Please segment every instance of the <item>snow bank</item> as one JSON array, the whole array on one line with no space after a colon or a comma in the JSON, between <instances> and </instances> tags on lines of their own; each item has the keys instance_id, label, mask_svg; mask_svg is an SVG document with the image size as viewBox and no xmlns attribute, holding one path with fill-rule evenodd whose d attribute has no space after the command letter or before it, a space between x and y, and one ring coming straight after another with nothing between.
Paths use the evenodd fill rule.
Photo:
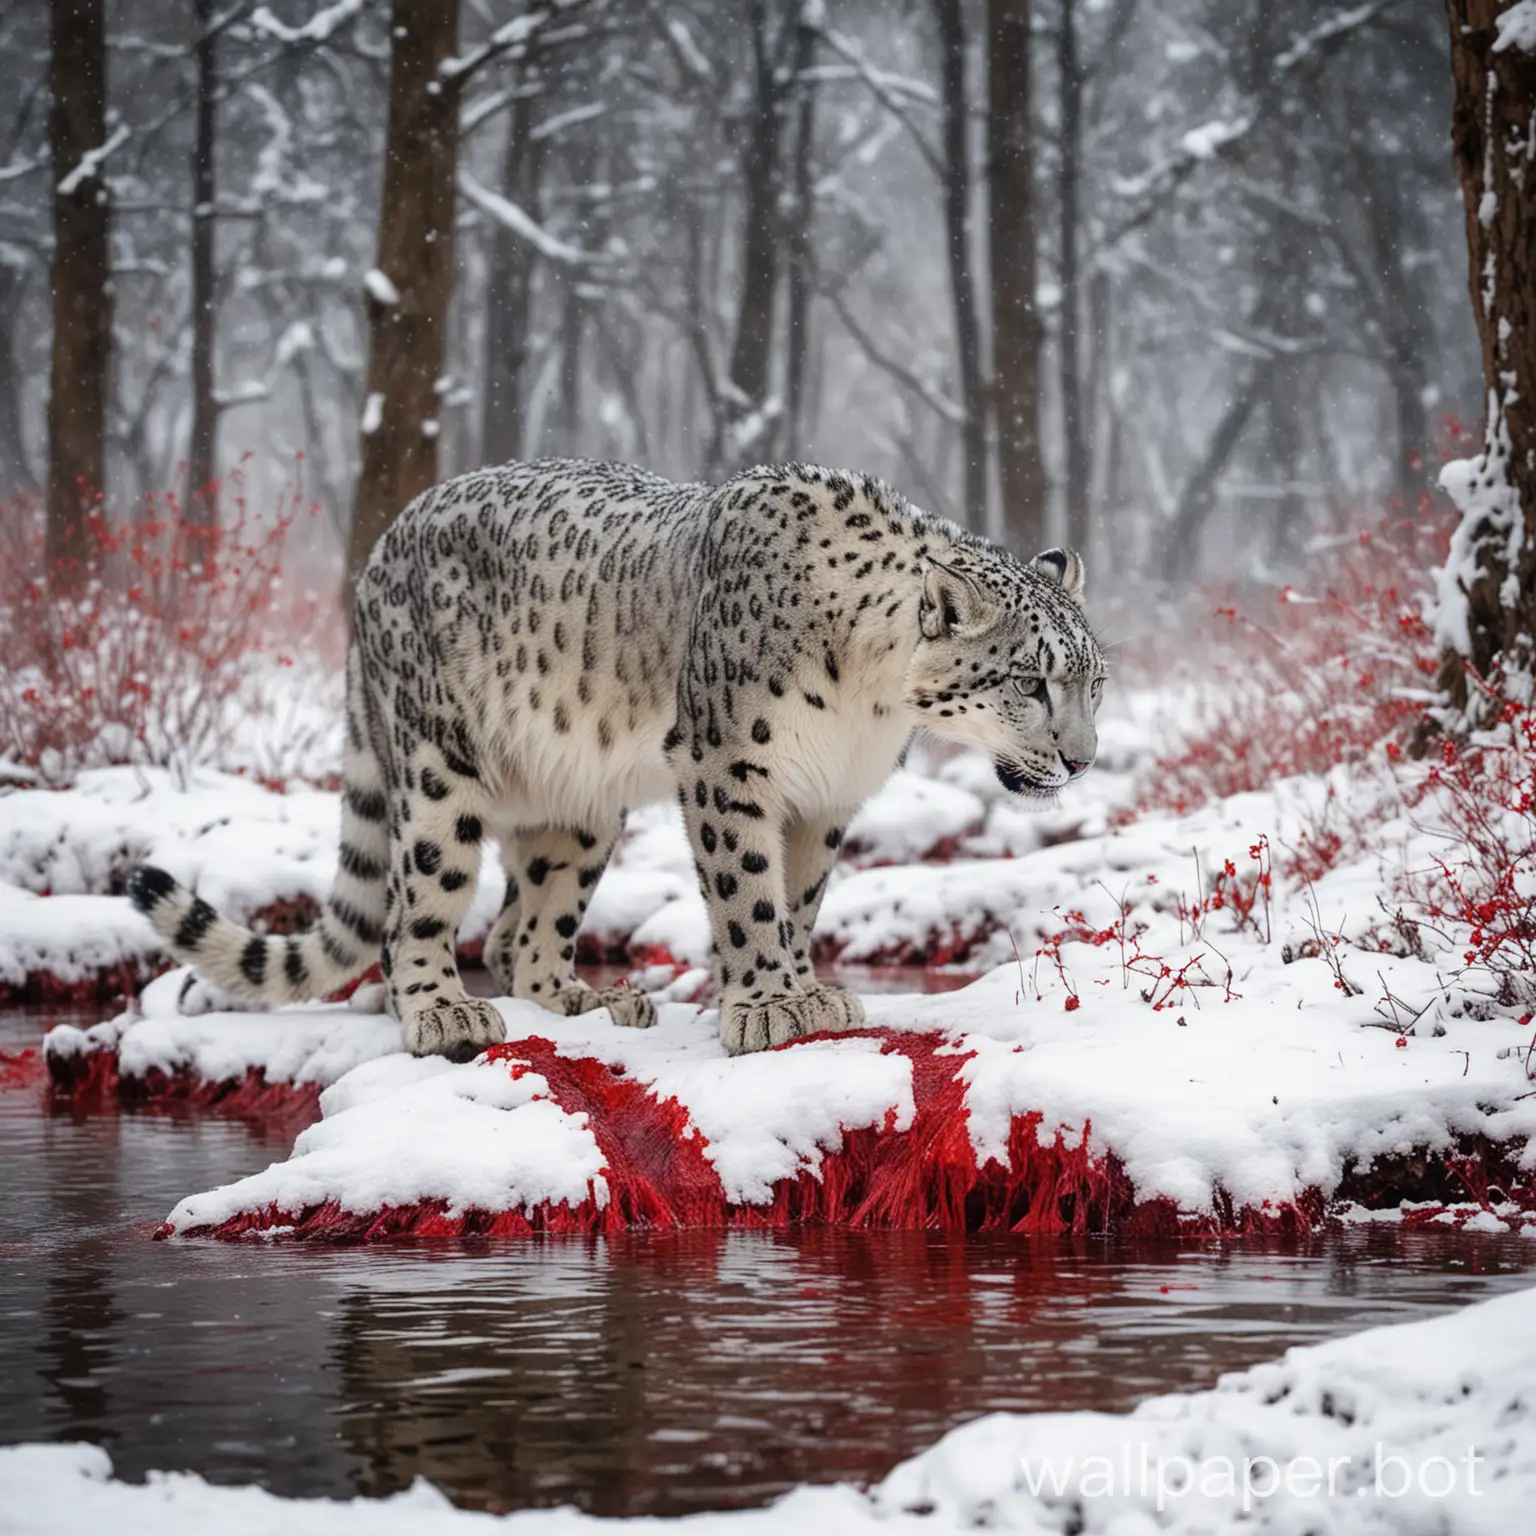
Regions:
<instances>
[{"instance_id":1,"label":"snow bank","mask_svg":"<svg viewBox=\"0 0 1536 1536\"><path fill-rule=\"evenodd\" d=\"M235 1236L262 1229L349 1240L411 1233L805 1221L1024 1230L1226 1231L1292 1228L1321 1220L1330 1202L1359 1219L1406 1196L1424 1203L1403 1214L1519 1231L1535 1220L1536 1107L1506 1021L1454 1018L1423 1040L1368 1026L1369 1001L1339 992L1325 963L1276 964L1246 996L1222 987L1190 989L1176 1006L1153 1007L1122 969L1118 946L1063 945L1061 967L1004 965L968 988L939 996L869 997L870 1030L739 1059L723 1056L711 1011L664 1003L654 1031L616 1029L603 1011L569 1020L502 999L510 1044L467 1066L410 1062L392 1024L340 1008L183 1019L159 1017L49 1036L50 1065L92 1046L116 1050L125 1072L322 1083L322 1124L302 1134L290 1158L226 1187L187 1198L169 1216L166 1233ZM1435 980L1425 961L1373 955L1384 988L1407 997ZM586 1128L582 1136L548 1129L557 1108ZM508 1077L538 1092L498 1096Z\"/></svg>"},{"instance_id":2,"label":"snow bank","mask_svg":"<svg viewBox=\"0 0 1536 1536\"><path fill-rule=\"evenodd\" d=\"M1030 1536L1121 1536L1156 1531L1175 1536L1221 1531L1328 1532L1330 1536L1502 1536L1527 1528L1536 1487L1536 1290L1526 1290L1427 1321L1376 1329L1326 1344L1290 1350L1282 1360L1223 1377L1213 1390L1151 1399L1129 1414L992 1415L958 1428L865 1493L847 1486L797 1489L767 1509L691 1516L685 1527L695 1533L887 1532L926 1536L984 1528ZM190 1474L153 1474L145 1487L115 1482L106 1452L87 1445L25 1445L0 1449L0 1507L14 1536L93 1536L97 1531L164 1536L216 1528L238 1535L280 1530L290 1536L423 1536L498 1529L553 1535L639 1522L601 1521L568 1509L522 1512L499 1518L457 1511L425 1481L390 1499L340 1501L279 1499L256 1487L217 1488Z\"/></svg>"},{"instance_id":3,"label":"snow bank","mask_svg":"<svg viewBox=\"0 0 1536 1536\"><path fill-rule=\"evenodd\" d=\"M178 1012L178 999L191 973L185 967L156 979L145 991L136 1010L85 1030L65 1025L50 1030L44 1041L44 1057L55 1085L85 1103L99 1096L135 1102L166 1100L197 1103L229 1113L256 1113L309 1120L318 1112L318 1092L366 1061L402 1052L398 1025L382 1016L364 1016L344 1005L314 1005L266 1015L211 1012L189 1017Z\"/></svg>"},{"instance_id":4,"label":"snow bank","mask_svg":"<svg viewBox=\"0 0 1536 1536\"><path fill-rule=\"evenodd\" d=\"M46 898L0 883L0 1004L17 1001L56 1001L77 997L85 1000L130 991L152 974L161 954L154 936L124 901L102 896L81 895Z\"/></svg>"},{"instance_id":5,"label":"snow bank","mask_svg":"<svg viewBox=\"0 0 1536 1536\"><path fill-rule=\"evenodd\" d=\"M169 1220L174 1232L289 1228L332 1238L546 1226L819 1221L1056 1230L1231 1231L1314 1224L1329 1215L1523 1228L1536 1205L1536 1101L1526 1074L1529 1029L1455 979L1458 944L1421 927L1408 942L1381 894L1438 848L1432 798L1408 808L1401 777L1339 771L1039 849L1028 858L874 867L845 873L824 903L823 940L848 958L967 958L986 978L946 996L868 999L871 1031L737 1061L721 1055L712 1012L663 1001L659 1028L639 1034L615 1028L604 1011L569 1021L508 1000L506 1059L456 1069L489 1125L538 1123L554 1107L587 1125L606 1187L590 1174L590 1145L551 1136L546 1157L570 1156L570 1168L521 1162L522 1129L470 1138L464 1159L440 1159L428 1143L456 1136L462 1090L395 1076L375 1061L399 1050L394 1026L343 1007L177 1018L170 981L146 995L145 1017L49 1038L54 1079L140 1097L293 1084L327 1119L286 1161L237 1185L185 1200ZM629 946L692 960L708 952L704 918L670 811L642 816L593 908L600 922L632 927ZM513 1070L546 1084L526 1103L480 1096ZM398 1148L386 1133L392 1112L433 1130ZM363 1114L351 1071L387 1106ZM961 798L930 800L958 815Z\"/></svg>"}]
</instances>

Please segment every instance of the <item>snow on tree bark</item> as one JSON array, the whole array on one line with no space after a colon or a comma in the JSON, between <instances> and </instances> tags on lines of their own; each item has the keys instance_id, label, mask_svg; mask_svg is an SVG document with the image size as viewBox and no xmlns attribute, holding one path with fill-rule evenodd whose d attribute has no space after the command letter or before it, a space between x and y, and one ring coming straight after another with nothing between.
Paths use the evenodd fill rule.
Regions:
<instances>
[{"instance_id":1,"label":"snow on tree bark","mask_svg":"<svg viewBox=\"0 0 1536 1536\"><path fill-rule=\"evenodd\" d=\"M86 556L85 517L105 483L106 416L112 352L112 306L109 243L111 213L104 164L109 145L106 124L106 50L103 0L52 0L50 85L54 236L52 267L53 333L48 421L49 459L47 558L51 578L67 583L81 574Z\"/></svg>"},{"instance_id":2,"label":"snow on tree bark","mask_svg":"<svg viewBox=\"0 0 1536 1536\"><path fill-rule=\"evenodd\" d=\"M1455 94L1451 139L1464 193L1473 310L1482 351L1486 396L1485 438L1481 454L1446 466L1440 481L1462 514L1446 564L1438 574L1436 637L1443 653L1439 682L1447 703L1440 722L1453 731L1477 727L1487 714L1486 694L1467 677L1498 678L1503 689L1529 698L1536 641L1536 174L1536 4L1531 0L1447 0Z\"/></svg>"},{"instance_id":3,"label":"snow on tree bark","mask_svg":"<svg viewBox=\"0 0 1536 1536\"><path fill-rule=\"evenodd\" d=\"M361 460L348 546L347 573L355 579L379 535L407 503L437 480L439 391L454 270L455 171L457 150L458 78L442 68L452 58L457 36L457 4L444 0L394 0L391 16L392 50L377 269L385 281L367 285L367 315L370 344L366 395L369 403L361 434Z\"/></svg>"}]
</instances>

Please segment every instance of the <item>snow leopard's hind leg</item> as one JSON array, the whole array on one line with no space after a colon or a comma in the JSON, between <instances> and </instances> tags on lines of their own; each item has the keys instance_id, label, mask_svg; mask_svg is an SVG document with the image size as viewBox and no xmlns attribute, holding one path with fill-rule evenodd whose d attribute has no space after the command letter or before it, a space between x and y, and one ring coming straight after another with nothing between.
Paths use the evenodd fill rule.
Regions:
<instances>
[{"instance_id":1,"label":"snow leopard's hind leg","mask_svg":"<svg viewBox=\"0 0 1536 1536\"><path fill-rule=\"evenodd\" d=\"M417 1055L439 1055L464 1062L505 1039L505 1025L494 1005L467 995L458 972L455 939L474 896L482 851L485 794L475 766L456 751L443 750L397 723L392 734L394 771L389 808L390 851L381 964L391 1013L399 1020L407 1049Z\"/></svg>"},{"instance_id":2,"label":"snow leopard's hind leg","mask_svg":"<svg viewBox=\"0 0 1536 1536\"><path fill-rule=\"evenodd\" d=\"M521 836L504 847L504 859L516 858L516 879L519 892L518 910L499 942L515 954L511 995L536 1003L559 1015L572 1016L607 1007L616 1024L644 1029L656 1024L655 1004L644 994L626 987L593 988L578 979L575 971L576 935L592 895L623 829L623 815L576 829L548 828Z\"/></svg>"},{"instance_id":3,"label":"snow leopard's hind leg","mask_svg":"<svg viewBox=\"0 0 1536 1536\"><path fill-rule=\"evenodd\" d=\"M387 807L381 763L375 751L355 653L348 662L340 844L336 876L316 924L303 934L286 937L263 936L218 914L209 903L182 887L163 870L143 865L131 875L126 892L135 906L148 917L177 958L194 966L199 977L222 992L264 1008L324 997L364 973L378 957L384 916L386 871L388 862ZM189 1004L196 988L183 991L183 1004L190 1012L228 1005L217 998L197 1009Z\"/></svg>"},{"instance_id":4,"label":"snow leopard's hind leg","mask_svg":"<svg viewBox=\"0 0 1536 1536\"><path fill-rule=\"evenodd\" d=\"M516 838L504 838L499 843L501 863L506 879L502 906L485 939L481 960L503 995L513 996L516 970L516 942L519 930L521 905L518 875L521 865L521 856Z\"/></svg>"}]
</instances>

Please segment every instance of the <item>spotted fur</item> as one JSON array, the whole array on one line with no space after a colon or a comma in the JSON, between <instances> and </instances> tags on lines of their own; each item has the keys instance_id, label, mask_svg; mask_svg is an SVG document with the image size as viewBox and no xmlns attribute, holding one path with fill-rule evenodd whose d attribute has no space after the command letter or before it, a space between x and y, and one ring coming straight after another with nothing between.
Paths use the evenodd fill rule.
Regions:
<instances>
[{"instance_id":1,"label":"spotted fur","mask_svg":"<svg viewBox=\"0 0 1536 1536\"><path fill-rule=\"evenodd\" d=\"M576 933L631 806L675 796L681 804L713 933L722 1040L735 1053L862 1023L859 1000L814 979L809 940L848 819L894 768L917 727L985 750L1007 789L1043 800L1092 762L1104 661L1082 612L1083 569L1076 555L1051 550L1028 563L911 505L875 479L800 465L754 469L718 487L672 484L630 467L542 461L468 474L419 496L382 538L358 582L348 684L341 846L337 880L315 930L295 939L254 937L151 868L138 870L129 891L173 949L219 986L264 1005L323 995L380 959L389 1004L413 1052L467 1057L504 1036L497 1010L464 994L453 944L475 887L483 841L496 841L508 878L505 904L486 942L486 961L508 993L569 1015L604 1006L624 1025L654 1023L654 1005L636 991L588 988L574 973Z\"/></svg>"}]
</instances>

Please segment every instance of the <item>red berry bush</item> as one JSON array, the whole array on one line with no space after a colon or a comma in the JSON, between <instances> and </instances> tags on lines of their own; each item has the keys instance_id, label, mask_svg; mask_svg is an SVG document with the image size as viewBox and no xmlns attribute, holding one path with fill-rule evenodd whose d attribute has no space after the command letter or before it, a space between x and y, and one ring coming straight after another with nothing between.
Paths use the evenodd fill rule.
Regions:
<instances>
[{"instance_id":1,"label":"red berry bush","mask_svg":"<svg viewBox=\"0 0 1536 1536\"><path fill-rule=\"evenodd\" d=\"M293 707L300 696L324 691L339 664L340 628L331 580L312 590L293 578L284 557L301 510L296 495L259 522L246 507L237 472L219 497L223 524L209 528L169 497L151 498L129 522L113 521L103 510L87 518L85 557L63 569L46 568L44 512L33 500L18 497L0 511L0 776L53 785L68 783L83 769L125 763L179 767L214 763L275 779L322 757L315 714Z\"/></svg>"}]
</instances>

